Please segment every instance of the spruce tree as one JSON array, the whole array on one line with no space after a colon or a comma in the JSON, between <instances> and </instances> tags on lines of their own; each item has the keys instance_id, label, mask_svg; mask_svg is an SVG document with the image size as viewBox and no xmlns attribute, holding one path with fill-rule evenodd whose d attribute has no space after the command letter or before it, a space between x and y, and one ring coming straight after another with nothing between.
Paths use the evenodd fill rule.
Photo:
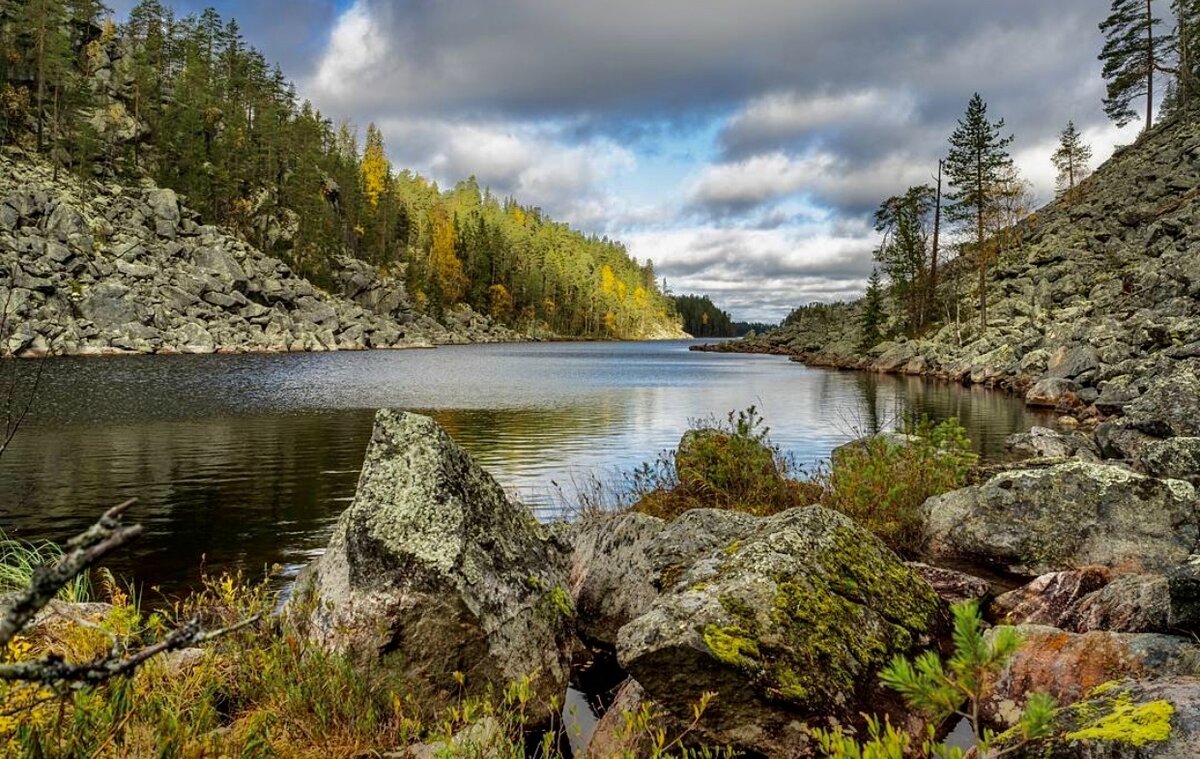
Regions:
<instances>
[{"instance_id":1,"label":"spruce tree","mask_svg":"<svg viewBox=\"0 0 1200 759\"><path fill-rule=\"evenodd\" d=\"M1076 183L1088 173L1088 163L1092 156L1092 149L1082 140L1082 136L1071 120L1060 136L1060 145L1053 154L1051 159L1053 164L1058 171L1058 185L1061 192L1069 192L1074 189Z\"/></svg>"},{"instance_id":2,"label":"spruce tree","mask_svg":"<svg viewBox=\"0 0 1200 759\"><path fill-rule=\"evenodd\" d=\"M1013 162L1006 149L1013 140L1012 136L1003 137L1004 119L992 123L987 116L987 105L976 92L969 103L965 114L950 137L950 150L944 165L951 190L946 196L951 204L946 210L949 219L974 235L973 248L979 275L979 305L981 327L987 328L987 296L986 291L988 259L985 236L985 218L995 197L995 189Z\"/></svg>"},{"instance_id":3,"label":"spruce tree","mask_svg":"<svg viewBox=\"0 0 1200 759\"><path fill-rule=\"evenodd\" d=\"M883 295L881 282L878 270L873 270L868 281L860 323L860 350L865 352L880 342L882 338L881 329L885 317L883 307Z\"/></svg>"},{"instance_id":4,"label":"spruce tree","mask_svg":"<svg viewBox=\"0 0 1200 759\"><path fill-rule=\"evenodd\" d=\"M874 256L892 284L892 290L905 314L908 328L913 331L923 326L929 279L929 234L930 216L934 209L936 197L934 188L927 185L910 187L903 195L890 197L882 203L874 215L875 230L883 234L883 239Z\"/></svg>"},{"instance_id":5,"label":"spruce tree","mask_svg":"<svg viewBox=\"0 0 1200 759\"><path fill-rule=\"evenodd\" d=\"M1145 97L1145 129L1149 129L1153 122L1154 78L1156 71L1163 70L1166 53L1172 42L1171 37L1156 32L1161 20L1154 16L1153 0L1113 0L1110 15L1098 26L1106 39L1099 58L1103 63L1103 75L1107 82L1107 92L1103 102L1106 114L1119 126L1123 126L1138 118L1132 103L1137 99Z\"/></svg>"}]
</instances>

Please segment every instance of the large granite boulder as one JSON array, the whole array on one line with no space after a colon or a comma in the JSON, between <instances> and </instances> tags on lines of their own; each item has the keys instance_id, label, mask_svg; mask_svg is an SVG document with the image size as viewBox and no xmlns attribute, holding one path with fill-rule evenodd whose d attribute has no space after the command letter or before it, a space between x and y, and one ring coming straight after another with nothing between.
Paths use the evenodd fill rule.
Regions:
<instances>
[{"instance_id":1,"label":"large granite boulder","mask_svg":"<svg viewBox=\"0 0 1200 759\"><path fill-rule=\"evenodd\" d=\"M1139 430L1158 437L1183 436L1200 436L1200 377L1192 368L1181 368L1171 373L1153 378L1144 394L1124 408L1125 418Z\"/></svg>"},{"instance_id":2,"label":"large granite boulder","mask_svg":"<svg viewBox=\"0 0 1200 759\"><path fill-rule=\"evenodd\" d=\"M1019 574L1034 575L1093 564L1116 568L1156 570L1177 566L1191 554L1200 536L1195 488L1187 482L1149 478L1116 466L1074 461L1043 469L1016 471L1000 474L983 483L929 499L924 506L927 523L928 550L935 559L965 560Z\"/></svg>"},{"instance_id":3,"label":"large granite boulder","mask_svg":"<svg viewBox=\"0 0 1200 759\"><path fill-rule=\"evenodd\" d=\"M538 703L561 697L567 683L573 611L562 554L553 548L528 510L508 499L500 486L430 418L386 409L377 414L355 498L339 520L326 553L305 572L289 607L310 636L330 649L345 651L395 673L397 678L438 695L456 688L454 672L465 674L465 692L476 695L530 676Z\"/></svg>"},{"instance_id":4,"label":"large granite boulder","mask_svg":"<svg viewBox=\"0 0 1200 759\"><path fill-rule=\"evenodd\" d=\"M717 693L693 735L698 741L773 756L792 756L811 748L805 724L832 719L857 723L862 712L889 712L894 722L910 728L894 694L883 692L876 675L895 654L910 654L938 643L947 623L946 607L933 590L876 538L843 515L820 507L802 507L759 520L729 543L711 552L674 578L644 614L621 628L617 642L618 660L652 700L677 720L691 721L691 709L708 691ZM720 519L723 512L711 512L708 519Z\"/></svg>"},{"instance_id":5,"label":"large granite boulder","mask_svg":"<svg viewBox=\"0 0 1200 759\"><path fill-rule=\"evenodd\" d=\"M1013 625L1032 624L1062 627L1064 621L1083 598L1107 585L1110 579L1109 571L1101 567L1088 567L1080 570L1048 573L1019 588L1009 591L997 597L992 607L993 614L1005 623Z\"/></svg>"}]
</instances>

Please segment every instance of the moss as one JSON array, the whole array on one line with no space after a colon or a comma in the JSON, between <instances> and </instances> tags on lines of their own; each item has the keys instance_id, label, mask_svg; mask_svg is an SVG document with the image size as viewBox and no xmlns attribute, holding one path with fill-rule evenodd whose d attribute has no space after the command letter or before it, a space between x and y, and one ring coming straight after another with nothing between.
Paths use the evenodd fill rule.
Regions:
<instances>
[{"instance_id":1,"label":"moss","mask_svg":"<svg viewBox=\"0 0 1200 759\"><path fill-rule=\"evenodd\" d=\"M1139 747L1148 743L1166 741L1171 735L1171 719L1176 711L1171 703L1165 700L1152 701L1142 704L1135 704L1127 691L1116 696L1100 716L1087 720L1083 726L1065 735L1065 739L1073 741L1094 740L1116 742Z\"/></svg>"},{"instance_id":2,"label":"moss","mask_svg":"<svg viewBox=\"0 0 1200 759\"><path fill-rule=\"evenodd\" d=\"M564 617L571 618L575 618L575 609L570 595L565 588L560 585L555 585L551 590L547 596L554 608Z\"/></svg>"},{"instance_id":3,"label":"moss","mask_svg":"<svg viewBox=\"0 0 1200 759\"><path fill-rule=\"evenodd\" d=\"M703 629L703 640L716 659L728 665L740 668L756 668L761 654L758 644L745 629L737 625L725 626L710 624Z\"/></svg>"}]
</instances>

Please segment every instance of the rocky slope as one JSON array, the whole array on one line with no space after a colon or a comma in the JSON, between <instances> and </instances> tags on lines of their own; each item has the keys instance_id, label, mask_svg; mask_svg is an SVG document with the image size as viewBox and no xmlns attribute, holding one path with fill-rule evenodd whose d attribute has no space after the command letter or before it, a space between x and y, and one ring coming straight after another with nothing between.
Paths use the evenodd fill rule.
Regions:
<instances>
[{"instance_id":1,"label":"rocky slope","mask_svg":"<svg viewBox=\"0 0 1200 759\"><path fill-rule=\"evenodd\" d=\"M336 294L317 288L279 260L266 255L224 229L206 225L170 189L79 181L11 148L0 156L0 311L6 315L0 355L37 356L125 353L176 353L318 351L408 347L442 343L511 341L522 337L465 307L449 312L443 323L413 313L398 272L383 272L349 258L335 277Z\"/></svg>"},{"instance_id":2,"label":"rocky slope","mask_svg":"<svg viewBox=\"0 0 1200 759\"><path fill-rule=\"evenodd\" d=\"M1026 393L1031 404L1093 410L1084 415L1110 415L1136 400L1156 378L1168 378L1200 368L1200 194L1200 120L1193 114L1161 125L1133 145L1120 150L1080 186L1075 197L1050 204L1021 225L1021 243L994 266L989 287L990 323L981 331L970 309L970 288L965 288L962 316L921 337L884 342L864 352L859 349L858 303L801 312L795 324L718 349L786 353L806 363L936 376L958 381L999 386Z\"/></svg>"}]
</instances>

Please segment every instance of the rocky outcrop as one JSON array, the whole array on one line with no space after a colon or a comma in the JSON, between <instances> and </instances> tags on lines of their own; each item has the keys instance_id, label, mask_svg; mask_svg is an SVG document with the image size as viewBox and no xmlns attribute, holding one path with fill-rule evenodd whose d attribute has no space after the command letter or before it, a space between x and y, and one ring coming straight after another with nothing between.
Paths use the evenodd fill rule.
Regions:
<instances>
[{"instance_id":1,"label":"rocky outcrop","mask_svg":"<svg viewBox=\"0 0 1200 759\"><path fill-rule=\"evenodd\" d=\"M964 296L962 319L945 321L916 340L901 337L861 350L860 303L798 308L781 328L752 338L711 345L711 350L781 353L810 364L935 376L959 382L998 386L1023 395L1030 404L1063 409L1090 418L1124 413L1138 420L1142 431L1156 437L1200 435L1200 306L1200 225L1200 120L1193 111L1168 120L1119 151L1070 195L1053 202L1016 227L1018 242L1002 255L990 272L988 285L989 323L981 329L969 296ZM943 276L974 277L966 261L949 263Z\"/></svg>"},{"instance_id":2,"label":"rocky outcrop","mask_svg":"<svg viewBox=\"0 0 1200 759\"><path fill-rule=\"evenodd\" d=\"M991 683L981 707L986 720L1000 726L1011 726L1022 711L1029 696L1036 692L1048 693L1061 704L1069 704L1087 697L1095 688L1123 679L1150 679L1181 676L1191 677L1200 675L1200 648L1185 638L1154 634L1128 634L1111 632L1069 633L1049 627L1028 625L1016 627L1021 637L1022 645L998 677Z\"/></svg>"},{"instance_id":3,"label":"rocky outcrop","mask_svg":"<svg viewBox=\"0 0 1200 759\"><path fill-rule=\"evenodd\" d=\"M552 548L528 510L508 499L499 485L427 417L381 409L377 416L354 501L339 519L327 551L305 573L288 608L307 635L330 649L346 651L438 696L457 688L454 672L465 675L465 692L479 694L529 676L539 704L560 698L567 684L571 624L574 614L561 554Z\"/></svg>"},{"instance_id":4,"label":"rocky outcrop","mask_svg":"<svg viewBox=\"0 0 1200 759\"><path fill-rule=\"evenodd\" d=\"M1010 625L1031 624L1061 627L1082 599L1107 585L1110 579L1110 572L1102 567L1092 567L1076 571L1053 572L1041 576L1026 585L996 597L992 610L994 615L1003 622Z\"/></svg>"},{"instance_id":5,"label":"rocky outcrop","mask_svg":"<svg viewBox=\"0 0 1200 759\"><path fill-rule=\"evenodd\" d=\"M49 167L11 152L0 154L0 303L7 304L7 333L0 336L0 355L28 356L124 353L201 353L247 351L316 351L406 347L436 343L512 340L518 336L467 310L452 311L444 324L411 314L401 284L349 259L341 296L314 287L285 264L220 228L206 225L170 189L125 187L115 184L80 181L63 173L55 180Z\"/></svg>"},{"instance_id":6,"label":"rocky outcrop","mask_svg":"<svg viewBox=\"0 0 1200 759\"><path fill-rule=\"evenodd\" d=\"M738 537L694 563L671 582L643 615L621 628L616 646L620 663L658 705L679 720L690 721L692 708L706 692L718 693L694 732L698 740L713 745L728 745L770 756L793 756L809 744L804 721L834 719L855 722L862 711L886 711L897 702L879 687L876 674L894 654L909 654L936 643L946 623L945 606L929 587L875 538L844 516L819 507L802 507L768 518L754 519L749 530L736 523ZM899 710L891 709L894 722L907 719Z\"/></svg>"},{"instance_id":7,"label":"rocky outcrop","mask_svg":"<svg viewBox=\"0 0 1200 759\"><path fill-rule=\"evenodd\" d=\"M635 512L585 518L577 525L573 537L574 548L570 563L570 587L578 614L578 633L587 644L615 647L618 630L646 610L658 594L657 577L650 553L665 525L661 519Z\"/></svg>"},{"instance_id":8,"label":"rocky outcrop","mask_svg":"<svg viewBox=\"0 0 1200 759\"><path fill-rule=\"evenodd\" d=\"M929 554L936 559L963 560L1024 575L1034 575L1092 564L1124 569L1165 570L1184 562L1196 549L1200 534L1195 487L1183 481L1148 478L1117 466L1074 461L1042 469L1007 472L985 482L929 499L925 505Z\"/></svg>"}]
</instances>

